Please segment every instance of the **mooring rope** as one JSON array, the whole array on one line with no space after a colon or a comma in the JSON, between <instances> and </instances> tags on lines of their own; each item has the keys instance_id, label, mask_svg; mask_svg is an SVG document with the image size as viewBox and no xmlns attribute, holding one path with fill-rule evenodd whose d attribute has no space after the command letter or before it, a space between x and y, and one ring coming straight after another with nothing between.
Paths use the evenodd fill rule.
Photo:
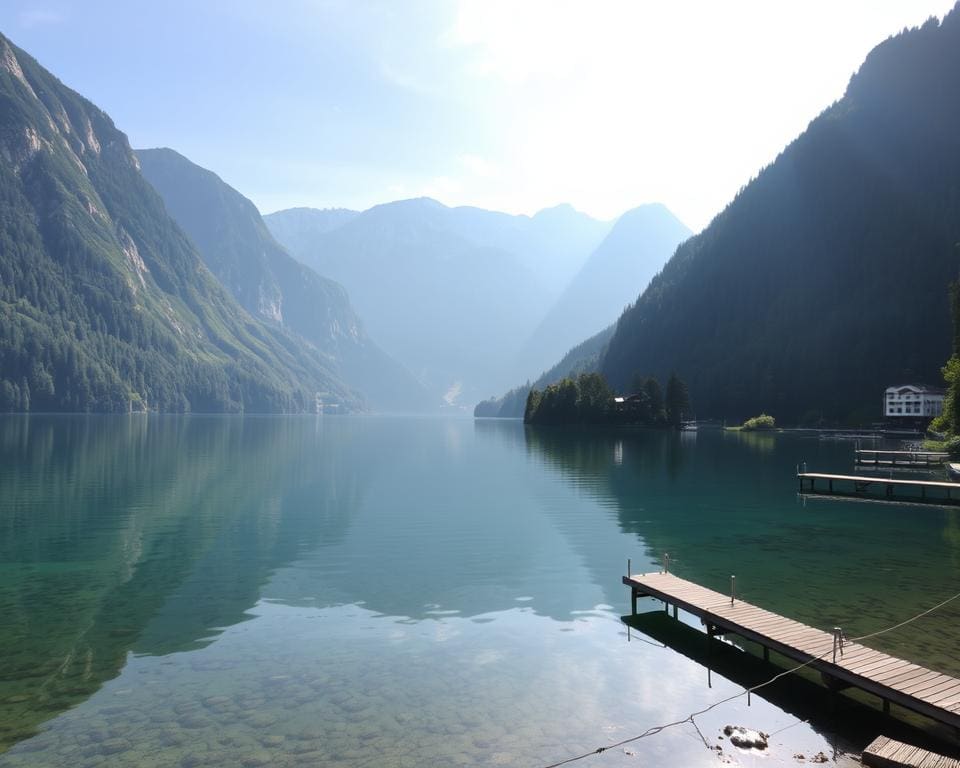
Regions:
<instances>
[{"instance_id":1,"label":"mooring rope","mask_svg":"<svg viewBox=\"0 0 960 768\"><path fill-rule=\"evenodd\" d=\"M699 730L694 718L704 714L722 705L743 697L769 685L786 676L794 673L832 654L835 650L831 649L791 668L784 670L767 680L728 697L717 701L702 709L691 713L679 720L649 728L641 734L548 765L542 768L556 768L629 744L659 733L670 728L689 723ZM960 598L960 592L937 604L895 625L871 633L840 641L844 642L857 642L884 634L903 627L927 615ZM805 721L798 722L774 732L774 735Z\"/></svg>"}]
</instances>

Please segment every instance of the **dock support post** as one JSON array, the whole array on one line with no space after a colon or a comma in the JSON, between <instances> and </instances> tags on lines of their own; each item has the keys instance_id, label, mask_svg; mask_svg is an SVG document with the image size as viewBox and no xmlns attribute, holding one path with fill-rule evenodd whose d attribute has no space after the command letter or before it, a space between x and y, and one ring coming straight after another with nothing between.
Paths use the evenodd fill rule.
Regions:
<instances>
[{"instance_id":1,"label":"dock support post","mask_svg":"<svg viewBox=\"0 0 960 768\"><path fill-rule=\"evenodd\" d=\"M731 608L734 604L735 596L736 595L735 580L735 575L731 575L730 579L731 597Z\"/></svg>"},{"instance_id":2,"label":"dock support post","mask_svg":"<svg viewBox=\"0 0 960 768\"><path fill-rule=\"evenodd\" d=\"M769 647L765 646L763 648L763 657L765 662L769 663L770 658L769 655Z\"/></svg>"},{"instance_id":3,"label":"dock support post","mask_svg":"<svg viewBox=\"0 0 960 768\"><path fill-rule=\"evenodd\" d=\"M884 698L882 701L883 714L889 716L890 714L890 703L888 699Z\"/></svg>"},{"instance_id":4,"label":"dock support post","mask_svg":"<svg viewBox=\"0 0 960 768\"><path fill-rule=\"evenodd\" d=\"M674 603L672 614L673 612L673 618L676 619L678 618L678 606Z\"/></svg>"},{"instance_id":5,"label":"dock support post","mask_svg":"<svg viewBox=\"0 0 960 768\"><path fill-rule=\"evenodd\" d=\"M631 567L631 560L632 559L628 558L627 563L627 574L628 578L632 576Z\"/></svg>"},{"instance_id":6,"label":"dock support post","mask_svg":"<svg viewBox=\"0 0 960 768\"><path fill-rule=\"evenodd\" d=\"M637 606L638 592L636 588L631 589L631 603L632 615L637 616Z\"/></svg>"}]
</instances>

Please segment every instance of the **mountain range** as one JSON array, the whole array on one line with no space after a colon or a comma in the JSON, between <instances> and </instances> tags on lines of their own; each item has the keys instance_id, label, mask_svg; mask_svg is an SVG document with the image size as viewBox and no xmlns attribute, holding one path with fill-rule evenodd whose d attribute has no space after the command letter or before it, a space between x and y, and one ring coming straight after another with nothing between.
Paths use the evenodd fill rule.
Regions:
<instances>
[{"instance_id":1,"label":"mountain range","mask_svg":"<svg viewBox=\"0 0 960 768\"><path fill-rule=\"evenodd\" d=\"M62 83L4 37L0 37L0 178L0 410L99 411L300 412L336 406L342 410L430 410L444 404L458 407L533 371L535 355L523 345L565 289L570 292L590 253L610 234L613 222L600 222L563 204L528 218L468 207L449 208L429 199L399 201L363 211L294 209L269 216L269 224L294 254L277 241L253 204L214 174L169 149L134 150L104 112ZM564 343L569 329L549 334L551 344Z\"/></svg>"},{"instance_id":2,"label":"mountain range","mask_svg":"<svg viewBox=\"0 0 960 768\"><path fill-rule=\"evenodd\" d=\"M415 198L361 211L294 209L262 218L252 203L212 174L167 149L135 154L107 114L49 74L29 56L0 35L0 410L102 411L303 412L331 402L343 410L456 407L525 380L541 383L570 370L599 370L622 392L639 373L664 380L673 372L687 382L697 415L733 418L767 410L785 422L862 421L878 417L879 392L894 382L936 382L951 346L947 283L956 276L960 254L960 141L953 127L960 122L960 10L890 38L871 52L839 101L825 111L695 237L661 205L641 206L608 223L563 205L524 217Z\"/></svg>"},{"instance_id":3,"label":"mountain range","mask_svg":"<svg viewBox=\"0 0 960 768\"><path fill-rule=\"evenodd\" d=\"M411 367L432 390L452 404L470 403L518 378L539 374L555 357L582 338L584 326L599 329L613 321L626 302L631 301L689 232L663 205L643 206L613 222L601 222L563 204L526 217L467 207L451 208L425 198L388 203L357 214L297 209L270 214L264 218L276 237L299 259L344 284L372 332L388 352Z\"/></svg>"},{"instance_id":4,"label":"mountain range","mask_svg":"<svg viewBox=\"0 0 960 768\"><path fill-rule=\"evenodd\" d=\"M435 396L452 406L478 399L482 392L498 390L513 378L507 364L519 350L524 329L532 328L550 301L540 280L515 252L468 238L451 221L450 209L433 200L423 198L380 205L358 214L342 225L314 238L309 249L292 252L303 262L344 285L368 328L390 354L404 362ZM286 244L295 248L295 239Z\"/></svg>"},{"instance_id":5,"label":"mountain range","mask_svg":"<svg viewBox=\"0 0 960 768\"><path fill-rule=\"evenodd\" d=\"M313 411L318 394L348 410L363 404L322 355L305 347L281 327L258 320L245 311L204 265L192 242L169 216L160 197L140 173L138 160L127 140L103 111L61 83L28 55L0 35L0 410L284 412Z\"/></svg>"},{"instance_id":6,"label":"mountain range","mask_svg":"<svg viewBox=\"0 0 960 768\"><path fill-rule=\"evenodd\" d=\"M294 333L314 347L347 384L362 395L371 409L392 411L424 410L432 405L426 391L404 367L384 353L367 335L343 287L292 258L270 233L254 204L210 171L197 166L171 149L137 150L142 173L162 197L169 213L196 245L206 265L247 311L263 320Z\"/></svg>"}]
</instances>

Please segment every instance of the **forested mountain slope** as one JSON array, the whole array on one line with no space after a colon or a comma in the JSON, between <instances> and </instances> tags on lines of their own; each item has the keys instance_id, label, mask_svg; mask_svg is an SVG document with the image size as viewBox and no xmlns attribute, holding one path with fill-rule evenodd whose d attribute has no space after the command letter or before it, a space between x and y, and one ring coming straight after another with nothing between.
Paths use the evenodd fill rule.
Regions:
<instances>
[{"instance_id":1,"label":"forested mountain slope","mask_svg":"<svg viewBox=\"0 0 960 768\"><path fill-rule=\"evenodd\" d=\"M700 234L685 243L635 304L620 319L600 368L614 387L624 387L636 371L662 377L675 370L687 383L699 416L737 417L766 411L781 421L828 419L859 421L879 417L883 388L906 381L935 382L950 349L947 285L960 266L960 130L960 13L956 8L939 24L935 20L885 41L870 53L841 100L826 110Z\"/></svg>"},{"instance_id":2,"label":"forested mountain slope","mask_svg":"<svg viewBox=\"0 0 960 768\"><path fill-rule=\"evenodd\" d=\"M414 410L428 407L428 394L404 368L381 350L369 339L342 286L293 259L272 236L253 203L212 173L170 149L137 150L143 174L161 195L170 214L194 242L208 267L245 309L267 321L275 323L309 341L352 388L363 394L372 407L393 410Z\"/></svg>"},{"instance_id":3,"label":"forested mountain slope","mask_svg":"<svg viewBox=\"0 0 960 768\"><path fill-rule=\"evenodd\" d=\"M312 410L318 390L348 407L357 407L357 399L318 355L304 355L293 338L256 320L241 308L205 268L192 244L168 215L159 196L143 178L126 138L102 111L57 80L29 56L0 35L0 410L115 411L150 409L169 411L282 412Z\"/></svg>"}]
</instances>

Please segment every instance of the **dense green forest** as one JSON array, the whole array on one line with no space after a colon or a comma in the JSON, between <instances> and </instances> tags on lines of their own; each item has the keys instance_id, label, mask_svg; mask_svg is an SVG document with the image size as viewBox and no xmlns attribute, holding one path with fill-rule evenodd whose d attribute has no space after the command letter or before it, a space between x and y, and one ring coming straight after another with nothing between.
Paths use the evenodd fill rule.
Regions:
<instances>
[{"instance_id":1,"label":"dense green forest","mask_svg":"<svg viewBox=\"0 0 960 768\"><path fill-rule=\"evenodd\" d=\"M931 429L942 434L947 438L946 446L953 457L960 455L960 282L954 281L949 284L949 293L952 322L952 349L951 354L942 369L942 375L947 387L942 412L931 422Z\"/></svg>"},{"instance_id":2,"label":"dense green forest","mask_svg":"<svg viewBox=\"0 0 960 768\"><path fill-rule=\"evenodd\" d=\"M630 395L617 398L601 373L581 373L574 377L566 377L542 389L530 388L525 402L524 422L529 424L570 425L597 425L602 424L633 425L678 428L690 415L690 400L686 385L677 375L671 374L664 392L656 378L635 375L631 383Z\"/></svg>"},{"instance_id":3,"label":"dense green forest","mask_svg":"<svg viewBox=\"0 0 960 768\"><path fill-rule=\"evenodd\" d=\"M290 412L312 410L318 391L350 408L359 403L318 354L306 354L293 337L246 314L203 265L193 245L167 214L158 195L140 175L136 159L126 139L105 113L67 87L0 35L0 411L116 411L139 410L233 412Z\"/></svg>"},{"instance_id":4,"label":"dense green forest","mask_svg":"<svg viewBox=\"0 0 960 768\"><path fill-rule=\"evenodd\" d=\"M941 21L903 32L876 47L850 82L844 97L824 112L699 235L684 243L637 301L621 317L599 368L615 388L623 388L637 368L662 376L675 369L687 380L700 416L744 417L764 410L789 423L820 419L857 422L879 418L881 392L892 383L936 381L950 347L948 306L943 287L960 267L956 245L960 237L960 10L955 9Z\"/></svg>"}]
</instances>

